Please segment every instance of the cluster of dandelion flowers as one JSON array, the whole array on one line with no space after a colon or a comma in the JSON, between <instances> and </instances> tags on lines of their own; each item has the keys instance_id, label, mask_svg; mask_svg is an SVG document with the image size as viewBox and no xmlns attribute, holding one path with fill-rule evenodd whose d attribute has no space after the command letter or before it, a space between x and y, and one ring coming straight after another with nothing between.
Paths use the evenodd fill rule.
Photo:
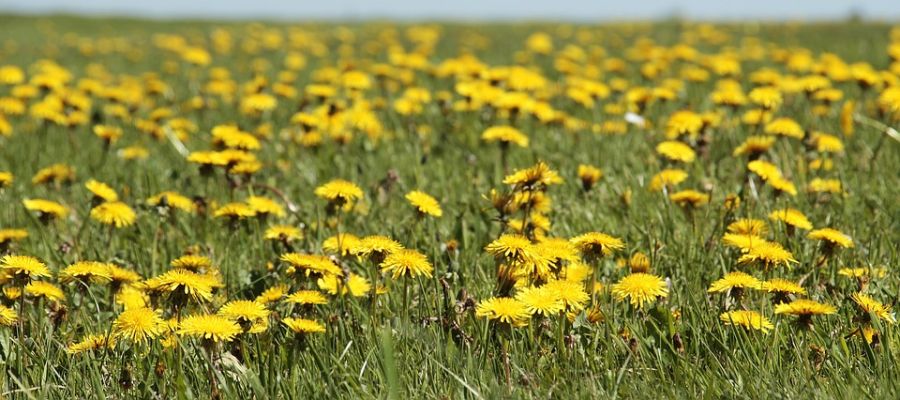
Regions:
<instances>
[{"instance_id":1,"label":"cluster of dandelion flowers","mask_svg":"<svg viewBox=\"0 0 900 400\"><path fill-rule=\"evenodd\" d=\"M439 203L435 198L424 192L420 191L412 191L407 193L405 197L420 215L429 215L435 217L440 217L444 214Z\"/></svg>"},{"instance_id":2,"label":"cluster of dandelion flowers","mask_svg":"<svg viewBox=\"0 0 900 400\"><path fill-rule=\"evenodd\" d=\"M622 301L626 299L634 306L640 309L659 298L664 298L668 296L668 290L666 282L661 278L655 275L644 273L635 273L622 278L619 282L612 286L611 291L617 300Z\"/></svg>"},{"instance_id":3,"label":"cluster of dandelion flowers","mask_svg":"<svg viewBox=\"0 0 900 400\"><path fill-rule=\"evenodd\" d=\"M50 271L45 264L36 258L30 256L12 255L5 255L0 262L0 267L9 275L16 279L21 279L25 281L36 278L46 277L50 277Z\"/></svg>"},{"instance_id":4,"label":"cluster of dandelion flowers","mask_svg":"<svg viewBox=\"0 0 900 400\"><path fill-rule=\"evenodd\" d=\"M748 330L756 330L765 333L771 330L774 326L768 319L758 312L747 310L736 310L722 313L719 318L724 324L743 327Z\"/></svg>"},{"instance_id":5,"label":"cluster of dandelion flowers","mask_svg":"<svg viewBox=\"0 0 900 400\"><path fill-rule=\"evenodd\" d=\"M516 327L524 326L528 324L531 314L527 306L520 301L513 298L502 297L498 298L494 297L480 302L476 308L476 316L486 318L490 320Z\"/></svg>"},{"instance_id":6,"label":"cluster of dandelion flowers","mask_svg":"<svg viewBox=\"0 0 900 400\"><path fill-rule=\"evenodd\" d=\"M128 227L134 223L136 219L136 213L126 204L119 201L114 201L110 202L105 202L93 208L90 213L91 218L103 224L112 226L118 228Z\"/></svg>"},{"instance_id":7,"label":"cluster of dandelion flowers","mask_svg":"<svg viewBox=\"0 0 900 400\"><path fill-rule=\"evenodd\" d=\"M241 327L233 320L220 315L194 315L185 318L180 322L177 334L181 336L197 337L207 341L216 343L221 342L229 342L242 332Z\"/></svg>"},{"instance_id":8,"label":"cluster of dandelion flowers","mask_svg":"<svg viewBox=\"0 0 900 400\"><path fill-rule=\"evenodd\" d=\"M422 275L428 277L432 276L433 267L426 256L415 250L409 249L402 249L388 255L380 265L382 272L390 272L395 280L401 276L414 277Z\"/></svg>"},{"instance_id":9,"label":"cluster of dandelion flowers","mask_svg":"<svg viewBox=\"0 0 900 400\"><path fill-rule=\"evenodd\" d=\"M136 344L143 344L159 336L164 331L164 321L155 310L148 308L134 308L122 312L113 323L113 328L112 335L118 339L123 339Z\"/></svg>"},{"instance_id":10,"label":"cluster of dandelion flowers","mask_svg":"<svg viewBox=\"0 0 900 400\"><path fill-rule=\"evenodd\" d=\"M281 322L293 332L299 335L306 335L316 333L326 333L326 327L317 321L303 318L293 318L289 317L283 319Z\"/></svg>"}]
</instances>

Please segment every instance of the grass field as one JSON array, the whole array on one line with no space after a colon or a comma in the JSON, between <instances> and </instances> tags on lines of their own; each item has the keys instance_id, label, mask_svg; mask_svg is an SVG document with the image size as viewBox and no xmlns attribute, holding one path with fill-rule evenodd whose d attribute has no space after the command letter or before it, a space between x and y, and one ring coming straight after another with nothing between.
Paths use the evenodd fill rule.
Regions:
<instances>
[{"instance_id":1,"label":"grass field","mask_svg":"<svg viewBox=\"0 0 900 400\"><path fill-rule=\"evenodd\" d=\"M0 181L1 212L0 396L7 398L894 398L899 391L900 336L891 307L899 299L900 135L892 128L900 119L900 29L874 23L710 25L678 21L597 25L535 24L496 25L154 22L137 20L0 16Z\"/></svg>"}]
</instances>

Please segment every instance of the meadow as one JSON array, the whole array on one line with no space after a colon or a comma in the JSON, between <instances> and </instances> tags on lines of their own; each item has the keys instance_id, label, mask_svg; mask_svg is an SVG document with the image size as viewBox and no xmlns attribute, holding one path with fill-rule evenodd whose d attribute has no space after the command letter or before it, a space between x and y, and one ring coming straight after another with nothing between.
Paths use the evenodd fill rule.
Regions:
<instances>
[{"instance_id":1,"label":"meadow","mask_svg":"<svg viewBox=\"0 0 900 400\"><path fill-rule=\"evenodd\" d=\"M875 22L706 24L674 21L599 24L272 23L21 17L0 15L0 262L0 397L30 399L91 398L187 399L192 398L896 398L900 337L892 307L899 299L900 133L900 28Z\"/></svg>"}]
</instances>

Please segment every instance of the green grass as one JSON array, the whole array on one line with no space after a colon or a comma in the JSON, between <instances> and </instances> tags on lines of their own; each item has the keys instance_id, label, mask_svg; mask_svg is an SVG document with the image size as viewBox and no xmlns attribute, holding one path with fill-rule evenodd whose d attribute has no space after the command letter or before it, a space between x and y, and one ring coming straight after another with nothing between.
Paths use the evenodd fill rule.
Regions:
<instances>
[{"instance_id":1,"label":"green grass","mask_svg":"<svg viewBox=\"0 0 900 400\"><path fill-rule=\"evenodd\" d=\"M320 58L310 54L294 86L301 88L312 81L312 70L338 63L338 26L320 23L251 25L247 23L166 22L1 16L0 64L28 67L41 58L53 59L79 79L95 63L117 76L155 72L171 89L170 97L151 97L131 114L145 119L154 108L167 106L199 126L184 144L192 151L209 149L211 127L234 121L247 131L269 122L275 133L256 154L264 166L250 185L230 186L221 171L204 177L166 140L156 140L128 123L104 119L125 129L123 138L107 151L88 125L71 128L40 124L27 116L8 116L14 134L0 140L0 169L14 173L15 182L1 192L0 228L26 228L30 235L9 251L39 258L56 271L78 260L102 260L128 267L148 278L168 270L168 262L196 245L220 267L225 285L208 305L192 306L188 313L213 312L228 299L252 299L267 287L291 280L265 268L287 250L262 238L271 220L231 224L209 215L162 215L143 200L166 189L220 204L261 194L299 206L278 222L305 227L306 239L295 244L295 250L320 254L322 241L336 232L313 188L335 178L350 179L365 190L364 207L343 215L340 230L358 235L386 234L428 256L435 268L435 278L411 280L410 308L403 310L403 282L384 277L390 293L380 297L375 319L367 297L335 297L310 315L328 326L326 334L312 336L302 345L273 317L265 334L241 336L243 362L230 355L231 344L214 352L218 387L225 398L888 398L900 391L896 377L900 334L894 325L883 324L877 347L847 336L854 328L856 281L836 274L837 267L886 266L887 275L871 281L867 292L889 305L898 301L900 145L880 130L859 124L830 172L811 171L805 164L809 155L800 140L781 139L767 157L797 184L800 195L774 197L767 186L757 199L747 194L736 216L765 219L771 210L788 206L803 210L816 227L833 227L853 237L856 247L840 251L803 284L812 297L840 308L838 314L816 318L813 330L803 331L776 314L766 295L750 293L745 303L777 324L767 335L722 325L724 294L707 294L708 285L728 271L743 269L761 278L780 277L796 280L813 270L820 250L801 230L791 237L774 221L769 238L788 247L799 262L792 270L738 267L738 252L719 244L727 216L722 206L725 194L738 192L745 183L745 159L730 154L752 130L737 122L712 130L710 151L685 168L691 175L680 187L710 192L711 203L689 214L645 186L667 164L653 153L670 113L687 107L700 112L717 109L707 98L715 82L691 83L675 102L653 104L644 114L655 126L618 135L596 135L588 129L568 130L523 116L513 123L532 140L528 149L510 148L510 169L525 168L542 159L563 176L565 183L548 189L553 203L551 236L566 238L594 230L622 238L626 249L599 262L596 278L608 288L628 272L615 262L638 251L650 255L653 273L671 280L670 296L652 310L636 311L604 291L598 296L603 322L568 324L562 349L556 328L559 318L512 330L492 325L469 310L458 312L457 293L464 290L477 301L490 297L495 289L495 261L482 249L504 230L484 194L504 187L498 149L477 140L486 127L510 122L489 112L442 112L435 101L415 117L402 117L389 108L377 111L387 136L375 144L358 132L346 146L327 141L313 150L281 137L300 101L280 99L278 109L260 118L248 117L223 101L214 109L184 112L180 104L199 92L208 72L195 71L152 44L153 33L175 33L204 46L215 28L234 34L232 54L213 54L213 66L227 68L238 85L250 80L253 59L269 60L268 80L275 81L287 49L286 44L246 55L243 42L258 39L261 28L284 36L295 29L308 30L330 50ZM121 343L114 351L67 355L64 348L87 333L105 332L122 308L111 305L109 287L94 284L86 293L69 284L63 309L29 297L20 313L26 328L23 347L15 327L0 328L0 393L7 398L209 398L208 359L198 342L183 337L180 351L164 349L157 340L145 349ZM669 47L695 36L698 26L671 21L652 24L572 25L441 25L441 38L429 58L434 65L467 49L490 66L512 65L528 34L541 30L553 34L557 51L567 44L604 48L608 57L622 57L641 37ZM848 63L865 62L880 70L888 70L889 26L854 22L806 25L768 24L716 25L731 37L723 44L695 43L697 50L711 55L752 36L773 48L835 53ZM91 178L110 184L139 214L134 226L113 230L89 219L90 194L82 184ZM409 51L414 46L402 35L408 25L384 23L342 25L354 35L352 64L360 68L388 60L378 33L393 29ZM829 117L813 117L808 100L797 94L776 113L796 120L805 128L840 135L839 102ZM44 225L20 205L23 198L59 200L73 211L67 219ZM30 179L39 169L60 161L75 167L77 179L71 186L33 185ZM445 216L420 221L402 195L417 188L439 199ZM618 101L618 94L588 110L558 95L552 105L590 123L622 118L604 113L601 105ZM893 123L873 110L878 90L864 92L852 83L835 83L847 99L857 100L861 114L889 124ZM826 201L805 193L806 184L817 175L841 179L846 193ZM605 176L591 192L583 193L575 171L581 163L602 167ZM630 62L623 77L633 85L658 86L664 77L678 76L678 61L653 82L640 76L638 62ZM769 56L743 62L739 79L749 92L749 74L762 67L785 69ZM432 91L453 90L453 80L418 72L415 83ZM114 150L139 144L151 151L146 161L124 161ZM98 44L101 38L120 40L113 51L86 56L76 46ZM531 60L550 81L563 83L550 55ZM371 264L345 257L344 266L371 279ZM395 92L369 91L368 98L384 97L389 105L403 90ZM567 30L593 32L594 40L580 44ZM378 184L394 170L400 180L388 189ZM486 38L490 45L473 49L473 34ZM124 370L134 381L130 390L119 383ZM441 245L456 240L460 251L451 254ZM409 127L429 126L433 133L421 136ZM627 189L634 195L628 207L619 198ZM174 62L180 71L166 72L165 65ZM284 199L262 187L277 187ZM275 309L283 316L290 311L282 304ZM676 332L684 348L673 344Z\"/></svg>"}]
</instances>

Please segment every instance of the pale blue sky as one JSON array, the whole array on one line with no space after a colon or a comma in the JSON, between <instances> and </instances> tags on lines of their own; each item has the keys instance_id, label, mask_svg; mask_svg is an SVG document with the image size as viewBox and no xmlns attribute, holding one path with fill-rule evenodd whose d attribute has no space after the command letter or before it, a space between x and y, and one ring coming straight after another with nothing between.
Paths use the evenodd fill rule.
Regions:
<instances>
[{"instance_id":1,"label":"pale blue sky","mask_svg":"<svg viewBox=\"0 0 900 400\"><path fill-rule=\"evenodd\" d=\"M0 0L0 12L31 13L48 13L61 12L92 15L123 15L154 18L212 18L304 20L317 19L356 19L379 18L402 19L499 20L536 20L559 19L580 21L661 18L675 15L692 19L787 19L816 20L845 18L852 10L869 19L900 20L900 0L639 0L612 1L602 0L438 0L274 0L270 1L200 0L151 0L147 1L111 0Z\"/></svg>"}]
</instances>

